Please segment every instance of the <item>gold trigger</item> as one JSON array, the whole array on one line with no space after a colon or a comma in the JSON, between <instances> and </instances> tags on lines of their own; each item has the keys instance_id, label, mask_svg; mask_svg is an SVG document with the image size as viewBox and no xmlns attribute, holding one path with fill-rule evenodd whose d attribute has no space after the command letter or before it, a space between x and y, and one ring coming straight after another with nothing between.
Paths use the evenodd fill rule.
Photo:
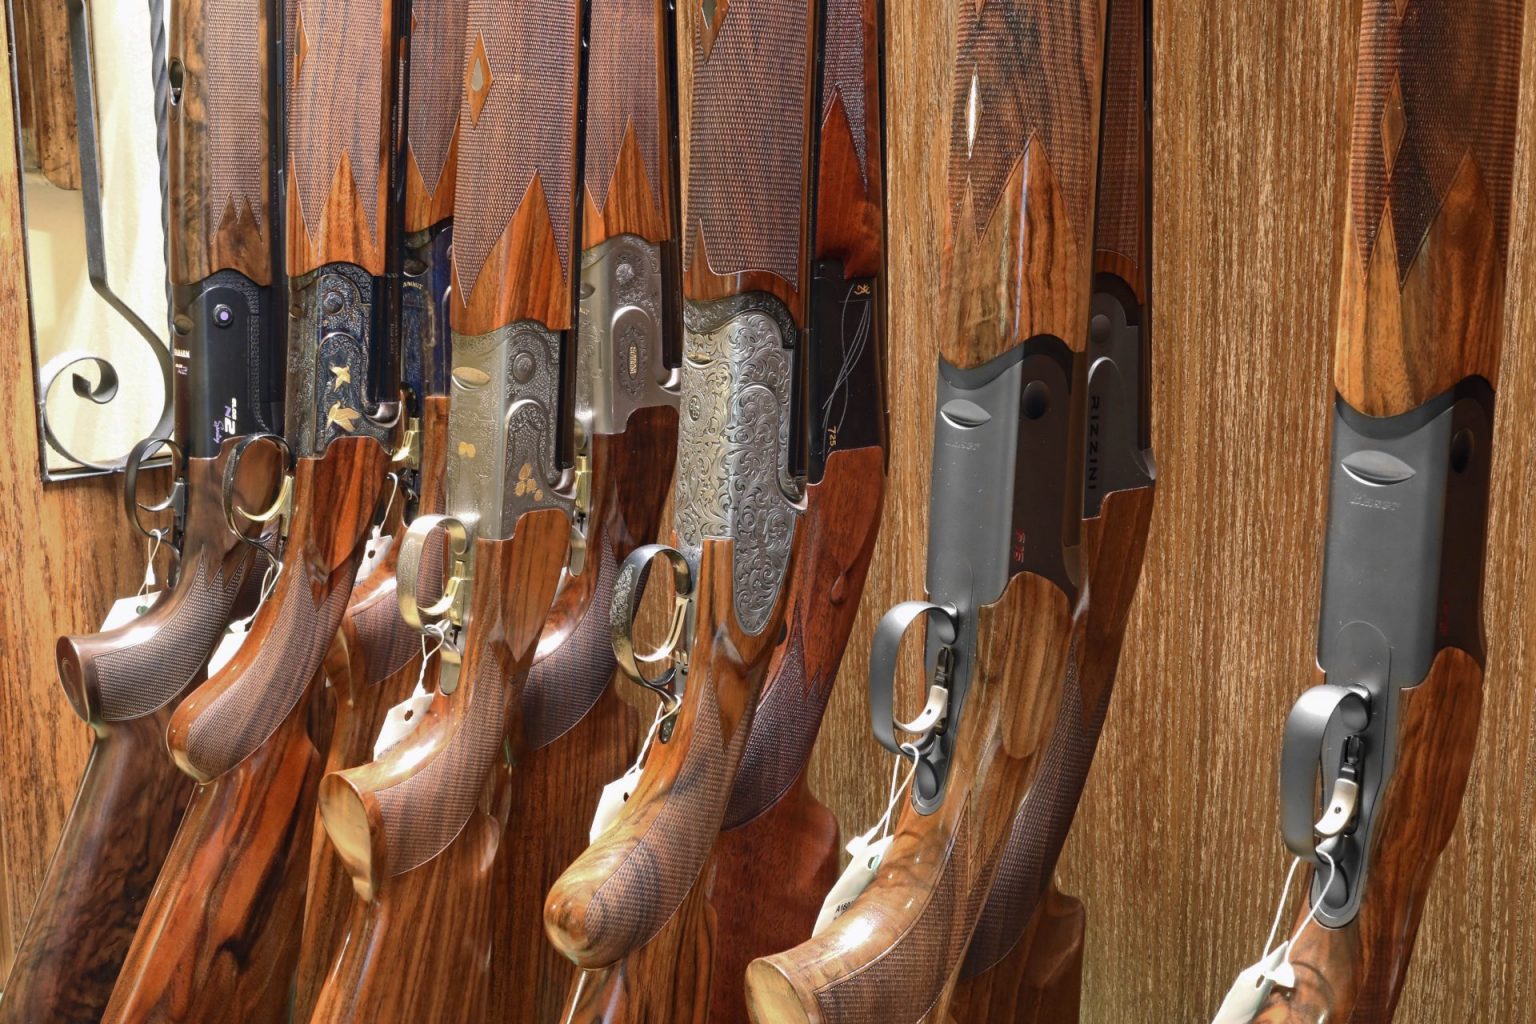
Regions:
<instances>
[{"instance_id":1,"label":"gold trigger","mask_svg":"<svg viewBox=\"0 0 1536 1024\"><path fill-rule=\"evenodd\" d=\"M421 426L419 418L412 417L408 422L400 444L392 454L391 461L393 465L413 469L419 469L421 462Z\"/></svg>"}]
</instances>

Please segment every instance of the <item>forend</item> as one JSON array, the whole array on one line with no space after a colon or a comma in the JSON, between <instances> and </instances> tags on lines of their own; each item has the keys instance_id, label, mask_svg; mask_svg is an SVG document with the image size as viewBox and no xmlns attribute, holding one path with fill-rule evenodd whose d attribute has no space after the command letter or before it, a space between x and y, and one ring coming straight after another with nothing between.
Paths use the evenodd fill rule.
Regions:
<instances>
[{"instance_id":1,"label":"forend","mask_svg":"<svg viewBox=\"0 0 1536 1024\"><path fill-rule=\"evenodd\" d=\"M1475 374L1497 384L1515 143L1523 4L1516 0L1479 0L1456 4L1409 0L1369 0L1364 4L1355 94L1335 370L1338 391L1353 407L1374 417L1403 414Z\"/></svg>"},{"instance_id":2,"label":"forend","mask_svg":"<svg viewBox=\"0 0 1536 1024\"><path fill-rule=\"evenodd\" d=\"M411 30L406 130L407 157L404 169L404 230L408 233L426 230L450 216L455 192L454 179L459 114L463 85L462 73L467 5L463 0L413 0L410 6Z\"/></svg>"},{"instance_id":3,"label":"forend","mask_svg":"<svg viewBox=\"0 0 1536 1024\"><path fill-rule=\"evenodd\" d=\"M976 367L1035 335L1050 334L1079 352L1085 342L1076 326L1083 322L1091 251L1101 59L1101 10L1098 4L1050 3L1034 0L989 0L981 5L959 4L958 52L952 89L944 276L951 334L943 344L943 355L957 366Z\"/></svg>"},{"instance_id":4,"label":"forend","mask_svg":"<svg viewBox=\"0 0 1536 1024\"><path fill-rule=\"evenodd\" d=\"M337 3L326 0L292 0L292 27L288 39L288 274L295 277L331 263L353 263L377 277L385 273L385 217L388 201L388 129L393 108L395 60L390 43L395 15L394 0ZM337 97L356 97L353 102L337 102Z\"/></svg>"},{"instance_id":5,"label":"forend","mask_svg":"<svg viewBox=\"0 0 1536 1024\"><path fill-rule=\"evenodd\" d=\"M273 245L277 218L274 210L271 167L272 134L277 126L267 113L273 91L270 11L266 4L226 0L208 0L204 3L178 2L171 27L168 73L170 83L169 132L170 279L174 285L193 284L221 270L235 270L260 287L273 284Z\"/></svg>"},{"instance_id":6,"label":"forend","mask_svg":"<svg viewBox=\"0 0 1536 1024\"><path fill-rule=\"evenodd\" d=\"M691 35L692 75L687 212L684 228L685 297L698 302L756 290L773 294L786 304L797 324L803 324L807 283L807 242L812 64L809 58L814 22L811 4L803 0L685 0L684 21Z\"/></svg>"},{"instance_id":7,"label":"forend","mask_svg":"<svg viewBox=\"0 0 1536 1024\"><path fill-rule=\"evenodd\" d=\"M469 4L454 209L454 291L451 318L456 333L482 335L521 320L534 320L552 332L572 328L573 235L577 226L575 195L579 92L581 5L571 0L473 0ZM537 67L536 75L521 70Z\"/></svg>"},{"instance_id":8,"label":"forend","mask_svg":"<svg viewBox=\"0 0 1536 1024\"><path fill-rule=\"evenodd\" d=\"M676 196L670 92L668 6L656 0L594 0L590 5L588 58L585 107L583 249L588 249L626 233L656 244L673 238Z\"/></svg>"}]
</instances>

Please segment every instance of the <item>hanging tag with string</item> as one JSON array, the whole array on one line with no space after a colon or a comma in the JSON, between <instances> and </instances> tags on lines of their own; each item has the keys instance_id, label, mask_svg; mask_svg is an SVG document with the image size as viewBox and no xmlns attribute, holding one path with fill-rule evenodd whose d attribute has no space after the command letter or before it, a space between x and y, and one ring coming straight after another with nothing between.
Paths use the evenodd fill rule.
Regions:
<instances>
[{"instance_id":1,"label":"hanging tag with string","mask_svg":"<svg viewBox=\"0 0 1536 1024\"><path fill-rule=\"evenodd\" d=\"M432 702L433 694L426 685L426 676L430 662L442 649L452 625L446 620L440 620L424 627L421 633L421 646L420 665L414 690L411 695L388 711L373 748L373 759L378 760L386 752L412 734L419 726Z\"/></svg>"},{"instance_id":2,"label":"hanging tag with string","mask_svg":"<svg viewBox=\"0 0 1536 1024\"><path fill-rule=\"evenodd\" d=\"M378 522L373 525L364 549L364 553L354 577L354 583L360 583L371 575L387 559L395 540L394 534L383 534L384 524L388 522L395 502L401 495L400 479L393 472L389 476L391 490L383 512Z\"/></svg>"},{"instance_id":3,"label":"hanging tag with string","mask_svg":"<svg viewBox=\"0 0 1536 1024\"><path fill-rule=\"evenodd\" d=\"M1290 866L1262 956L1238 975L1212 1020L1211 1024L1251 1024L1274 987L1290 990L1295 988L1297 978L1289 955L1306 929L1314 923L1322 897L1310 904L1309 912L1289 939L1275 945L1294 879L1302 862L1301 858L1295 858ZM1337 871L1336 861L1325 850L1318 848L1318 855L1328 866L1327 880L1321 891L1325 893L1332 887Z\"/></svg>"},{"instance_id":4,"label":"hanging tag with string","mask_svg":"<svg viewBox=\"0 0 1536 1024\"><path fill-rule=\"evenodd\" d=\"M268 566L264 576L257 608L248 616L230 623L209 659L207 673L210 677L221 670L234 656L249 633L254 620L270 596L281 573L281 564L260 548L268 559Z\"/></svg>"},{"instance_id":5,"label":"hanging tag with string","mask_svg":"<svg viewBox=\"0 0 1536 1024\"><path fill-rule=\"evenodd\" d=\"M912 760L904 780L900 774L903 758L897 757L893 763L888 801L883 815L870 830L850 840L846 848L852 859L825 898L812 932L814 938L846 911L873 880L894 838L892 822L902 794L908 790L914 777L918 759L916 749L909 745L903 745L903 750Z\"/></svg>"},{"instance_id":6,"label":"hanging tag with string","mask_svg":"<svg viewBox=\"0 0 1536 1024\"><path fill-rule=\"evenodd\" d=\"M153 589L158 582L155 570L155 561L162 543L162 534L157 529L148 540L145 571L140 586L134 594L119 599L113 603L98 631L103 632L125 625L147 612L159 600L163 592Z\"/></svg>"},{"instance_id":7,"label":"hanging tag with string","mask_svg":"<svg viewBox=\"0 0 1536 1024\"><path fill-rule=\"evenodd\" d=\"M604 786L599 801L589 833L589 841L593 842L614 822L638 786L649 751L664 722L677 714L681 702L676 696L665 695L659 705L650 728L641 745L636 759L621 777Z\"/></svg>"}]
</instances>

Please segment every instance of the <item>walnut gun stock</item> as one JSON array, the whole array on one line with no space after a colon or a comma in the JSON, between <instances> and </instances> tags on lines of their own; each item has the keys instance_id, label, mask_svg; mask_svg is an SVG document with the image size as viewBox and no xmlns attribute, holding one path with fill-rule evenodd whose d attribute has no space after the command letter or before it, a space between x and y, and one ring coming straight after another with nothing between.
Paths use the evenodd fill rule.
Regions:
<instances>
[{"instance_id":1,"label":"walnut gun stock","mask_svg":"<svg viewBox=\"0 0 1536 1024\"><path fill-rule=\"evenodd\" d=\"M1273 989L1257 1019L1268 1022L1344 1021L1383 1024L1394 1016L1438 856L1452 835L1469 771L1480 717L1484 652L1481 605L1494 398L1501 347L1523 5L1517 0L1371 2L1363 6L1335 340L1332 463L1317 655L1322 681L1300 697L1287 720L1281 763L1281 825L1287 847L1313 869L1307 896L1318 916L1289 948L1297 985Z\"/></svg>"},{"instance_id":2,"label":"walnut gun stock","mask_svg":"<svg viewBox=\"0 0 1536 1024\"><path fill-rule=\"evenodd\" d=\"M785 625L771 655L725 817L694 891L647 946L611 967L583 975L565 1003L565 1021L745 1020L742 978L751 959L786 947L810 934L824 892L836 875L839 845L836 821L805 785L805 771L862 592L882 508L884 431L883 364L883 164L879 67L882 14L876 2L822 4L814 14L820 63L813 140L810 323L816 344L799 366L804 399L796 429L805 437L808 488L802 522L805 540L787 598Z\"/></svg>"},{"instance_id":3,"label":"walnut gun stock","mask_svg":"<svg viewBox=\"0 0 1536 1024\"><path fill-rule=\"evenodd\" d=\"M401 550L402 605L409 620L438 625L448 639L434 665L439 683L422 720L404 740L367 765L327 775L320 794L324 826L355 886L350 938L322 988L312 1020L503 1019L494 1006L501 972L529 969L502 956L518 891L501 866L519 833L507 831L526 745L524 684L558 592L579 623L583 593L599 587L613 487L607 476L622 439L582 418L582 347L575 336L582 215L577 187L584 7L580 0L488 1L468 5L454 205L452 352L446 514L413 523ZM406 582L416 577L415 563L443 530L453 539L453 566L444 600L427 606ZM446 939L421 950L417 923L429 914ZM548 694L539 729L572 710L558 699L573 694ZM657 370L638 352L624 364L646 376ZM582 718L582 708L545 743Z\"/></svg>"},{"instance_id":4,"label":"walnut gun stock","mask_svg":"<svg viewBox=\"0 0 1536 1024\"><path fill-rule=\"evenodd\" d=\"M1083 483L1082 559L1091 592L1077 672L1066 679L1056 722L1037 777L1018 806L1007 847L973 934L949 1010L956 1020L1075 1021L1081 989L1083 912L1080 902L1050 890L1055 867L1081 796L1110 699L1131 603L1138 585L1152 511L1155 470L1150 447L1151 256L1149 0L1110 0L1107 18L1105 89L1095 223L1094 280L1087 353L1089 362Z\"/></svg>"},{"instance_id":5,"label":"walnut gun stock","mask_svg":"<svg viewBox=\"0 0 1536 1024\"><path fill-rule=\"evenodd\" d=\"M793 424L794 350L809 319L808 212L814 9L806 0L745 0L727 5L687 3L681 14L692 45L689 194L683 240L684 338L674 526L675 559L687 564L692 592L687 608L686 681L674 727L650 752L639 785L617 819L555 883L545 904L544 923L557 948L583 969L608 967L652 940L693 890L723 820L771 656L786 622L793 585L806 549L798 462L784 441L800 431ZM641 567L630 563L621 575L615 607L628 605Z\"/></svg>"},{"instance_id":6,"label":"walnut gun stock","mask_svg":"<svg viewBox=\"0 0 1536 1024\"><path fill-rule=\"evenodd\" d=\"M1088 596L1079 562L1096 177L1105 10L1098 2L991 3L961 6L951 125L948 207L941 289L949 329L939 343L926 601L898 605L882 622L871 653L870 700L876 735L888 749L915 751L914 783L876 877L843 914L807 943L750 964L746 979L748 1009L757 1021L946 1021L961 960L1007 848L1014 815L1041 771L1064 692L1075 686L1083 659ZM918 618L925 619L928 706L940 709L927 726L892 721L893 677L903 633Z\"/></svg>"},{"instance_id":7,"label":"walnut gun stock","mask_svg":"<svg viewBox=\"0 0 1536 1024\"><path fill-rule=\"evenodd\" d=\"M282 119L273 116L278 21L267 4L215 0L172 4L169 118L171 275L180 392L175 445L184 473L172 493L177 522L171 542L181 551L175 584L148 612L121 628L99 634L60 638L57 653L60 678L71 705L95 732L90 760L0 999L0 1021L99 1021L193 786L164 754L163 735L170 713L202 670L226 624L253 605L265 561L224 524L223 484L233 438L270 430L281 418L281 373L279 225L273 155ZM234 500L251 506L266 499L277 465L265 445L237 476ZM131 519L138 522L137 472L132 472L125 490ZM146 442L139 455L159 446Z\"/></svg>"},{"instance_id":8,"label":"walnut gun stock","mask_svg":"<svg viewBox=\"0 0 1536 1024\"><path fill-rule=\"evenodd\" d=\"M186 699L171 718L167 740L178 765L200 783L150 899L104 1019L111 1021L276 1020L286 1014L299 944L314 797L323 755L308 731L323 662L349 600L366 533L378 505L398 416L395 339L387 322L387 259L394 232L385 211L395 160L389 133L395 109L399 12L386 0L328 3L300 0L292 4L287 67L287 247L289 332L284 435L294 459L280 575L234 659ZM356 96L354 103L336 105L336 95Z\"/></svg>"}]
</instances>

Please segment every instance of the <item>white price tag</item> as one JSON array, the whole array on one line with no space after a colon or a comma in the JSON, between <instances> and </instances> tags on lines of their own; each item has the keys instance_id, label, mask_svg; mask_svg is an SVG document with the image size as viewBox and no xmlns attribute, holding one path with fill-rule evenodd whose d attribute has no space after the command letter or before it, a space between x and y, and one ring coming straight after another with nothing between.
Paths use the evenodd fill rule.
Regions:
<instances>
[{"instance_id":1,"label":"white price tag","mask_svg":"<svg viewBox=\"0 0 1536 1024\"><path fill-rule=\"evenodd\" d=\"M637 764L628 769L623 776L604 786L589 834L589 842L594 842L617 818L637 787L643 771L641 765Z\"/></svg>"},{"instance_id":2,"label":"white price tag","mask_svg":"<svg viewBox=\"0 0 1536 1024\"><path fill-rule=\"evenodd\" d=\"M1277 982L1286 988L1294 988L1295 977L1288 960L1290 942L1284 942L1240 973L1213 1018L1212 1024L1250 1024Z\"/></svg>"},{"instance_id":3,"label":"white price tag","mask_svg":"<svg viewBox=\"0 0 1536 1024\"><path fill-rule=\"evenodd\" d=\"M432 701L432 694L419 683L411 695L388 711L373 748L373 759L378 760L390 749L408 737L419 725Z\"/></svg>"},{"instance_id":4,"label":"white price tag","mask_svg":"<svg viewBox=\"0 0 1536 1024\"><path fill-rule=\"evenodd\" d=\"M812 937L818 935L849 908L875 877L894 836L889 834L872 841L868 834L856 837L847 844L852 860L829 892L823 904L814 927Z\"/></svg>"},{"instance_id":5,"label":"white price tag","mask_svg":"<svg viewBox=\"0 0 1536 1024\"><path fill-rule=\"evenodd\" d=\"M114 601L98 632L105 632L127 624L145 613L158 601L162 592L157 592L131 595Z\"/></svg>"},{"instance_id":6,"label":"white price tag","mask_svg":"<svg viewBox=\"0 0 1536 1024\"><path fill-rule=\"evenodd\" d=\"M380 535L376 534L370 537L365 548L363 557L355 575L355 582L360 583L366 579L386 560L394 542L394 535Z\"/></svg>"},{"instance_id":7,"label":"white price tag","mask_svg":"<svg viewBox=\"0 0 1536 1024\"><path fill-rule=\"evenodd\" d=\"M207 674L211 677L221 670L234 656L249 633L254 615L234 621L229 625L209 659Z\"/></svg>"}]
</instances>

